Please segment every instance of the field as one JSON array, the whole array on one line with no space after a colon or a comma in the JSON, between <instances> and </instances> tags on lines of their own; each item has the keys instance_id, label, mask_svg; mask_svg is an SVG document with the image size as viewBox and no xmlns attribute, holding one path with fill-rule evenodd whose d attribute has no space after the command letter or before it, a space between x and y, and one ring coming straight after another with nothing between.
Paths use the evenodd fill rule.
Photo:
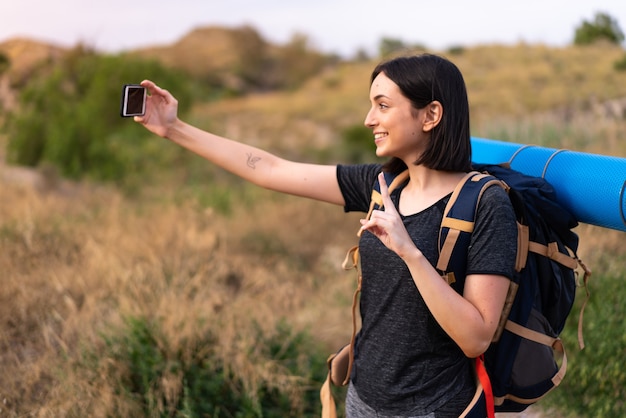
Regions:
<instances>
[{"instance_id":1,"label":"field","mask_svg":"<svg viewBox=\"0 0 626 418\"><path fill-rule=\"evenodd\" d=\"M277 405L289 405L292 416L315 416L317 383L324 371L324 356L348 340L350 331L350 306L355 276L339 268L347 249L355 244L359 215L345 215L342 209L275 194L239 183L223 173L213 172L204 185L196 179L187 185L180 167L163 167L159 184L151 184L133 196L108 184L66 181L48 166L36 170L0 165L0 371L0 416L15 417L196 416L193 411L214 411L212 416L230 417L229 404L246 403L248 412L237 416L279 416ZM521 45L513 47L483 46L450 56L466 75L472 110L472 135L626 157L626 73L614 71L612 65L624 52L611 46L554 50L538 46ZM296 91L256 94L234 99L195 103L186 118L199 126L269 149L287 158L335 163L344 154L332 144L340 141L339 132L361 123L367 109L368 76L373 62L342 64L317 76ZM546 404L552 415L588 416L590 409L607 418L623 410L625 373L621 367L595 359L602 352L609 363L626 355L623 321L610 315L624 314L625 293L618 281L626 279L626 240L624 233L581 224L579 256L593 269L592 298L585 315L587 349L579 353L575 345L576 311L564 337L570 343L572 384L564 389L581 398L569 411L563 399ZM222 399L223 405L199 405L211 396ZM611 399L616 403L598 407L598 399ZM576 384L597 388L587 395ZM192 382L205 382L202 390ZM204 164L193 159L193 168Z\"/></svg>"}]
</instances>

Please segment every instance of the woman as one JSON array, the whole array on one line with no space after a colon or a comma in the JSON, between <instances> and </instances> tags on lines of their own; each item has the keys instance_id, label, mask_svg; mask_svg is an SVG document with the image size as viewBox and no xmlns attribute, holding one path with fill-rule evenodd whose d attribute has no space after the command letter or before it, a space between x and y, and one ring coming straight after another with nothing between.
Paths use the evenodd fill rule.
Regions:
<instances>
[{"instance_id":1,"label":"woman","mask_svg":"<svg viewBox=\"0 0 626 418\"><path fill-rule=\"evenodd\" d=\"M435 268L438 254L437 238L444 207L456 185L471 167L468 100L463 77L455 65L440 56L426 54L399 58L379 64L372 73L370 91L371 106L364 123L372 129L377 156L389 158L385 165L319 165L287 161L262 150L200 130L177 119L177 102L173 96L150 81L141 82L150 92L145 116L134 118L148 129L200 155L215 164L261 187L340 205L347 211L367 211L373 184L378 176L385 209L374 211L369 220L362 220L360 248L363 279L360 308L363 323L355 345L355 360L346 402L347 417L457 417L470 401L475 389L470 359L482 354L488 347L496 329L514 268L516 235L515 217L506 193L499 187L490 187L481 200L468 256L467 275L462 295L453 290L441 277ZM408 168L409 180L389 194L381 170L400 172Z\"/></svg>"}]
</instances>

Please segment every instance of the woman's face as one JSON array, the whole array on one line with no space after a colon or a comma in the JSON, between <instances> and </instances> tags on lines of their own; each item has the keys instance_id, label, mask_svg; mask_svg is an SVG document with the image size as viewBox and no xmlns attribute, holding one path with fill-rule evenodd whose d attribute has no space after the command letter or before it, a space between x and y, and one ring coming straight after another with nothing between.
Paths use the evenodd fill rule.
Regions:
<instances>
[{"instance_id":1,"label":"woman's face","mask_svg":"<svg viewBox=\"0 0 626 418\"><path fill-rule=\"evenodd\" d=\"M414 108L408 98L403 95L397 84L387 77L384 73L380 73L371 84L370 93L371 107L364 121L365 125L373 130L376 147L376 155L380 157L396 157L408 162L416 161L425 146L429 134L422 129L425 110L419 110Z\"/></svg>"}]
</instances>

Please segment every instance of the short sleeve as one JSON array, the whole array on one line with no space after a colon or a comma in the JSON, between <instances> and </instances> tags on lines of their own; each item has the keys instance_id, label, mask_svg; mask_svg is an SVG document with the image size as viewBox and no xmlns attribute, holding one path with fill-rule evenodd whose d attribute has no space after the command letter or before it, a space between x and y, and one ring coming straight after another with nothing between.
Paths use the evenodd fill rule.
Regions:
<instances>
[{"instance_id":1,"label":"short sleeve","mask_svg":"<svg viewBox=\"0 0 626 418\"><path fill-rule=\"evenodd\" d=\"M344 208L345 212L368 212L372 189L375 181L382 168L381 164L366 164L364 165L337 165L337 180L345 202Z\"/></svg>"},{"instance_id":2,"label":"short sleeve","mask_svg":"<svg viewBox=\"0 0 626 418\"><path fill-rule=\"evenodd\" d=\"M497 274L513 279L515 272L515 264L517 249L517 226L515 214L511 203L505 190L498 186L491 186L484 193L479 204L475 222L475 227L468 252L467 274Z\"/></svg>"}]
</instances>

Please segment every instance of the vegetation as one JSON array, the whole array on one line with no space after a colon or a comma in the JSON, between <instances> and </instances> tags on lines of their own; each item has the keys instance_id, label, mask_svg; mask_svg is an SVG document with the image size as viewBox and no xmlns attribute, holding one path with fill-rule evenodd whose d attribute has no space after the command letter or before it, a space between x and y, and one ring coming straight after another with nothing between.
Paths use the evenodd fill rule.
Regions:
<instances>
[{"instance_id":1,"label":"vegetation","mask_svg":"<svg viewBox=\"0 0 626 418\"><path fill-rule=\"evenodd\" d=\"M604 41L618 45L620 45L624 40L624 34L617 21L607 13L597 12L592 22L584 20L581 25L575 30L574 45L585 45L600 41Z\"/></svg>"},{"instance_id":2,"label":"vegetation","mask_svg":"<svg viewBox=\"0 0 626 418\"><path fill-rule=\"evenodd\" d=\"M420 50L424 51L428 48L422 45L410 45L406 43L400 39L394 38L382 38L379 44L379 57L389 57L395 55L406 53L407 51L411 51Z\"/></svg>"},{"instance_id":3,"label":"vegetation","mask_svg":"<svg viewBox=\"0 0 626 418\"><path fill-rule=\"evenodd\" d=\"M31 161L46 176L46 163L62 174L61 180L29 188L0 177L0 213L0 269L4 283L0 291L0 406L2 416L185 417L319 417L318 390L325 373L325 358L349 339L353 273L338 269L346 250L354 244L359 214L346 215L338 208L275 194L246 185L166 142L150 135L118 115L120 87L125 81L153 77L180 97L187 119L200 126L270 149L286 157L317 162L370 161L371 134L360 124L368 108L367 85L373 61L345 62L321 71L295 89L234 97L207 81L203 71L157 63L146 56L104 56L80 48L40 69L20 90L20 102L3 130L10 141L10 154L40 155ZM556 49L528 45L455 48L453 58L465 75L471 98L473 135L626 157L626 128L619 107L626 95L626 74L612 66L624 53L612 44ZM563 385L537 406L553 416L625 416L626 376L621 365L626 349L620 318L624 316L626 256L624 233L582 224L579 256L594 270L584 321L586 349L576 350L577 314L585 295L582 289L563 335L570 365ZM296 51L306 53L306 40L300 38ZM65 183L66 176L83 180Z\"/></svg>"},{"instance_id":4,"label":"vegetation","mask_svg":"<svg viewBox=\"0 0 626 418\"><path fill-rule=\"evenodd\" d=\"M211 27L194 30L174 45L141 50L134 53L136 57L155 60L169 67L181 68L204 83L220 90L226 90L229 94L237 96L254 91L265 91L279 89L294 89L335 61L335 57L325 55L312 48L306 35L296 33L287 44L278 46L269 43L253 28L249 26L231 29Z\"/></svg>"},{"instance_id":5,"label":"vegetation","mask_svg":"<svg viewBox=\"0 0 626 418\"><path fill-rule=\"evenodd\" d=\"M626 370L622 367L616 366L615 362L620 362L626 352L626 340L621 319L626 313L626 293L622 288L626 275L626 264L623 252L607 246L606 240L597 243L606 250L604 254L596 253L598 258L594 260L595 277L589 282L590 296L589 305L585 313L584 328L584 336L587 347L583 350L577 350L577 327L576 314L568 320L568 328L564 334L564 342L569 349L568 356L570 367L561 388L550 395L548 404L557 409L567 416L589 416L610 418L623 415L626 410L625 392L626 384ZM577 305L579 310L584 300L584 292L578 296Z\"/></svg>"},{"instance_id":6,"label":"vegetation","mask_svg":"<svg viewBox=\"0 0 626 418\"><path fill-rule=\"evenodd\" d=\"M168 335L160 331L161 323L153 318L126 318L122 329L112 331L110 336L104 335L104 349L84 353L75 366L78 375L85 372L93 382L109 385L113 391L120 394L111 409L115 415L129 416L129 408L136 409L131 416L176 416L191 417L212 416L273 417L278 418L307 416L316 412L313 390L303 390L301 384L310 380L321 381L325 364L308 333L294 334L287 322L279 322L274 330L261 328L258 324L247 330L253 333L251 339L257 346L240 347L248 359L267 368L267 376L257 376L258 382L253 381L227 359L220 356L219 338L210 333L181 342L184 346L173 344ZM76 415L85 415L85 407L75 408ZM102 375L92 376L93 370L102 370Z\"/></svg>"},{"instance_id":7,"label":"vegetation","mask_svg":"<svg viewBox=\"0 0 626 418\"><path fill-rule=\"evenodd\" d=\"M8 150L8 161L22 165L37 166L47 163L57 167L63 176L75 179L86 177L96 180L119 181L126 178L131 173L152 162L155 157L153 145L142 139L143 131L118 115L121 87L124 83L137 82L149 77L162 80L181 98L182 112L191 100L190 88L182 74L149 61L139 61L127 56L102 56L80 46L66 54L54 68L40 68L38 72L20 93L20 103L9 118L7 128L10 139Z\"/></svg>"},{"instance_id":8,"label":"vegetation","mask_svg":"<svg viewBox=\"0 0 626 418\"><path fill-rule=\"evenodd\" d=\"M8 69L10 65L10 61L6 54L0 53L0 75L1 75Z\"/></svg>"},{"instance_id":9,"label":"vegetation","mask_svg":"<svg viewBox=\"0 0 626 418\"><path fill-rule=\"evenodd\" d=\"M8 416L243 416L318 416L319 386L326 369L324 363L329 349L349 337L349 301L354 276L338 272L335 264L352 240L356 219L348 223L341 211L292 199L272 203L263 198L254 209L238 209L229 216L213 213L192 199L176 202L175 196L160 202L138 202L111 190L84 190L71 197L58 194L44 194L9 184L0 189L0 198L13 204L0 207L0 265L4 272L0 308L3 332L0 337L3 411ZM320 246L319 224L326 223L328 244ZM280 228L286 218L301 234Z\"/></svg>"}]
</instances>

